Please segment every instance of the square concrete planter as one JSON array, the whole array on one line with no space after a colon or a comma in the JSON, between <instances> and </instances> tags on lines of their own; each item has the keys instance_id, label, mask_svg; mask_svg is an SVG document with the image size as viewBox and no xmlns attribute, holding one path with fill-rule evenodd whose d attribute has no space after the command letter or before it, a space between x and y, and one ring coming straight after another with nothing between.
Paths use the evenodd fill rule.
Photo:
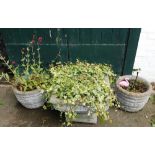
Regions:
<instances>
[{"instance_id":1,"label":"square concrete planter","mask_svg":"<svg viewBox=\"0 0 155 155\"><path fill-rule=\"evenodd\" d=\"M92 115L88 115L88 110L89 112L90 107L79 105L68 105L63 102L63 100L58 99L56 96L52 95L49 101L53 105L54 109L59 110L57 111L65 112L69 111L70 108L72 108L77 114L76 118L72 121L74 122L89 123L91 123L96 124L97 122L97 116L94 112Z\"/></svg>"},{"instance_id":2,"label":"square concrete planter","mask_svg":"<svg viewBox=\"0 0 155 155\"><path fill-rule=\"evenodd\" d=\"M55 109L62 112L66 112L70 110L71 107L77 114L77 117L72 121L74 122L89 123L97 124L97 116L95 112L95 110L93 114L89 115L88 114L89 110L93 111L93 109L91 109L91 107L81 105L77 103L76 105L69 105L63 102L65 101L61 100L55 96L53 94L50 98L49 102L52 103L52 104L54 108ZM105 83L106 81L107 85L110 85L109 80L109 79L106 75L105 79ZM109 108L109 106L107 102L106 110L110 109Z\"/></svg>"}]
</instances>

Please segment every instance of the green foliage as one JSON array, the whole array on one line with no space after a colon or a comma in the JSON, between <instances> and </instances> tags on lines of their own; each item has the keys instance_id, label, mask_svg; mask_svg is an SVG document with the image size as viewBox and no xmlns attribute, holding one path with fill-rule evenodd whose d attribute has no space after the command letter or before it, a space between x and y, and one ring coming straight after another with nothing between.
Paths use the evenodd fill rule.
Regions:
<instances>
[{"instance_id":1,"label":"green foliage","mask_svg":"<svg viewBox=\"0 0 155 155\"><path fill-rule=\"evenodd\" d=\"M75 105L79 104L85 106L91 107L89 113L89 115L95 112L100 119L101 120L109 119L108 118L109 116L107 111L107 107L113 106L113 103L115 99L114 93L109 84L105 79L105 78L109 77L109 81L111 84L114 80L115 75L114 74L110 66L101 64L92 64L85 62L80 62L78 59L77 61L74 65L74 63L61 64L57 66L51 66L50 70L53 75L51 86L48 90L50 93L55 95L59 98L63 100L67 104L71 105ZM66 117L67 125L71 125L71 121L76 117L76 112L73 110L75 109L71 107L69 111L65 113Z\"/></svg>"},{"instance_id":2,"label":"green foliage","mask_svg":"<svg viewBox=\"0 0 155 155\"><path fill-rule=\"evenodd\" d=\"M27 48L22 48L21 51L21 61L20 65L17 65L15 61L11 62L10 61L6 61L4 57L0 56L0 60L4 61L3 62L13 74L14 75L13 78L10 79L8 73L3 73L0 75L0 79L5 79L6 81L10 83L19 90L22 91L30 91L39 88L39 89L43 89L47 88L48 82L50 78L50 75L48 71L46 71L42 66L41 68L42 63L40 60L40 46L42 39L42 37L39 37L37 41L36 35L35 37L33 34L33 38L31 42L29 43Z\"/></svg>"},{"instance_id":3,"label":"green foliage","mask_svg":"<svg viewBox=\"0 0 155 155\"><path fill-rule=\"evenodd\" d=\"M56 40L57 49L58 51L54 61L53 62L54 65L56 65L60 63L61 61L61 52L62 40L61 35L61 31L58 27L57 32L56 38L55 42Z\"/></svg>"},{"instance_id":4,"label":"green foliage","mask_svg":"<svg viewBox=\"0 0 155 155\"><path fill-rule=\"evenodd\" d=\"M155 127L155 116L153 116L150 122L152 127Z\"/></svg>"},{"instance_id":5,"label":"green foliage","mask_svg":"<svg viewBox=\"0 0 155 155\"><path fill-rule=\"evenodd\" d=\"M152 104L155 104L155 95L151 95L149 100L150 100Z\"/></svg>"},{"instance_id":6,"label":"green foliage","mask_svg":"<svg viewBox=\"0 0 155 155\"><path fill-rule=\"evenodd\" d=\"M0 101L0 106L4 104L4 102L1 98Z\"/></svg>"}]
</instances>

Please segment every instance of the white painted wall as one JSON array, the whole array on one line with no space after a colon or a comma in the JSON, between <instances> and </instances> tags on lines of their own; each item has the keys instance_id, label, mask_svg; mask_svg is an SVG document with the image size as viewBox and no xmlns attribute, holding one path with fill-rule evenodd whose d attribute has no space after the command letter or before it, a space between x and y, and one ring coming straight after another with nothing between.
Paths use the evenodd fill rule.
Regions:
<instances>
[{"instance_id":1,"label":"white painted wall","mask_svg":"<svg viewBox=\"0 0 155 155\"><path fill-rule=\"evenodd\" d=\"M141 68L141 72L140 72L139 76L141 76L145 78L149 81L151 82L154 81L155 83L155 28L153 29L143 29L142 27L141 32L139 42L136 55L134 66L134 68Z\"/></svg>"}]
</instances>

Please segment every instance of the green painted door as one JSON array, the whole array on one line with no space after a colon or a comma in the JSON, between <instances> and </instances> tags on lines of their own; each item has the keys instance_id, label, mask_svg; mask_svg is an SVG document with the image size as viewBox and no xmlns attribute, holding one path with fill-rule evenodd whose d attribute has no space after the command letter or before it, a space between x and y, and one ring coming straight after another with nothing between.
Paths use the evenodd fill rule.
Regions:
<instances>
[{"instance_id":1,"label":"green painted door","mask_svg":"<svg viewBox=\"0 0 155 155\"><path fill-rule=\"evenodd\" d=\"M95 63L103 63L112 64L114 71L118 74L131 74L134 62L137 47L140 33L140 29L136 28L78 28L63 28L59 30L62 39L61 46L61 61L65 62L68 61L76 61L76 59L85 60ZM43 37L43 43L41 46L41 54L43 62L46 67L52 60L54 60L58 52L58 47L57 49L56 43L57 29L39 28L22 28L10 29L0 29L0 32L3 38L5 43L8 56L11 61L14 60L20 63L20 56L21 58L20 49L27 46L27 42L31 40L33 34Z\"/></svg>"}]
</instances>

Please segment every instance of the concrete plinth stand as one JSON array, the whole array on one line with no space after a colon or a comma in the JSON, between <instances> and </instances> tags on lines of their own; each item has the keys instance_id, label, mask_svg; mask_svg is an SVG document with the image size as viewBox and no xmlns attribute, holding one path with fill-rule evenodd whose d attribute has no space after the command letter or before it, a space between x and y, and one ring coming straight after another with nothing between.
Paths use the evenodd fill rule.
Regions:
<instances>
[{"instance_id":1,"label":"concrete plinth stand","mask_svg":"<svg viewBox=\"0 0 155 155\"><path fill-rule=\"evenodd\" d=\"M75 122L86 123L97 124L97 115L95 113L89 116L87 115L89 114L85 113L83 114L77 114L76 118L72 121Z\"/></svg>"}]
</instances>

